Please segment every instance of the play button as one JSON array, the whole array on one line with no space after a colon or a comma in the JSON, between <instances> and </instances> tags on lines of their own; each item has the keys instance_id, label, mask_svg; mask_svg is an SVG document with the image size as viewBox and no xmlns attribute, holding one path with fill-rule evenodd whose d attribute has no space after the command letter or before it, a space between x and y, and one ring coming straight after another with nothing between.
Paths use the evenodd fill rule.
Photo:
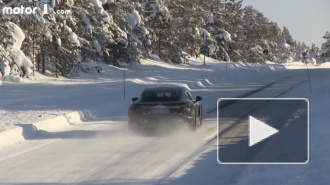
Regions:
<instances>
[{"instance_id":1,"label":"play button","mask_svg":"<svg viewBox=\"0 0 330 185\"><path fill-rule=\"evenodd\" d=\"M308 100L304 99L256 98L223 98L218 101L218 128L217 159L220 164L306 164L309 160L309 130L308 126L309 112L309 105Z\"/></svg>"},{"instance_id":2,"label":"play button","mask_svg":"<svg viewBox=\"0 0 330 185\"><path fill-rule=\"evenodd\" d=\"M278 130L270 126L255 118L251 116L249 116L249 147L251 147L264 140L270 137L279 132Z\"/></svg>"}]
</instances>

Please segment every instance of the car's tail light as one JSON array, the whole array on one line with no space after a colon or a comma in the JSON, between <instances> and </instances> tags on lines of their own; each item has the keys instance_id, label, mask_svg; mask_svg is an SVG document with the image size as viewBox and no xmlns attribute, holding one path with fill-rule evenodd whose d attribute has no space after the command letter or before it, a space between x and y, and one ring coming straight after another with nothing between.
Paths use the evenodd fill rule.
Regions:
<instances>
[{"instance_id":1,"label":"car's tail light","mask_svg":"<svg viewBox=\"0 0 330 185\"><path fill-rule=\"evenodd\" d=\"M190 111L191 107L189 104L183 104L182 107L188 109L186 110Z\"/></svg>"},{"instance_id":2,"label":"car's tail light","mask_svg":"<svg viewBox=\"0 0 330 185\"><path fill-rule=\"evenodd\" d=\"M175 112L179 115L177 116L181 116L178 114L181 113L181 115L186 111L190 111L190 109L191 109L189 104L181 103L183 104L177 104L175 109L176 111Z\"/></svg>"},{"instance_id":3,"label":"car's tail light","mask_svg":"<svg viewBox=\"0 0 330 185\"><path fill-rule=\"evenodd\" d=\"M138 109L142 107L142 105L132 105L131 108L131 110L136 109Z\"/></svg>"}]
</instances>

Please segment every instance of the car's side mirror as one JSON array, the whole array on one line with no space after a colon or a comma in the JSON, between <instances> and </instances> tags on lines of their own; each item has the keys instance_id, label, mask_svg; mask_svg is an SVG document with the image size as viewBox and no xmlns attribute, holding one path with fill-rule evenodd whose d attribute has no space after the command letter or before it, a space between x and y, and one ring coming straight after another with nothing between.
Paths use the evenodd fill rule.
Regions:
<instances>
[{"instance_id":1,"label":"car's side mirror","mask_svg":"<svg viewBox=\"0 0 330 185\"><path fill-rule=\"evenodd\" d=\"M132 102L135 102L140 98L136 97L134 98L132 98Z\"/></svg>"},{"instance_id":2,"label":"car's side mirror","mask_svg":"<svg viewBox=\"0 0 330 185\"><path fill-rule=\"evenodd\" d=\"M196 102L204 100L203 99L203 98L199 96L196 97Z\"/></svg>"}]
</instances>

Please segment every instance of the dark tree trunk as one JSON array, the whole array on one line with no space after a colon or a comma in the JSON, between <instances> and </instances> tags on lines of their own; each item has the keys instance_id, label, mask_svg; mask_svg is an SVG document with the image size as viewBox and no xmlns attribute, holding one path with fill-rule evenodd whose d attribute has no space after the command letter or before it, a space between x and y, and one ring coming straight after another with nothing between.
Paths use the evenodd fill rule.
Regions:
<instances>
[{"instance_id":1,"label":"dark tree trunk","mask_svg":"<svg viewBox=\"0 0 330 185\"><path fill-rule=\"evenodd\" d=\"M35 59L36 61L35 50L35 34L32 35L33 47L33 57L32 62L33 60L33 67L32 65L33 69L33 76L35 76L35 61L36 63Z\"/></svg>"},{"instance_id":2,"label":"dark tree trunk","mask_svg":"<svg viewBox=\"0 0 330 185\"><path fill-rule=\"evenodd\" d=\"M41 61L40 57L40 53L38 53L37 56L37 69L40 73L40 59Z\"/></svg>"},{"instance_id":3,"label":"dark tree trunk","mask_svg":"<svg viewBox=\"0 0 330 185\"><path fill-rule=\"evenodd\" d=\"M117 51L115 47L113 49L114 54L113 55L113 66L116 66L117 55Z\"/></svg>"},{"instance_id":4,"label":"dark tree trunk","mask_svg":"<svg viewBox=\"0 0 330 185\"><path fill-rule=\"evenodd\" d=\"M158 39L159 45L158 52L160 56L161 48L161 32L159 30L159 39L158 37L159 41Z\"/></svg>"},{"instance_id":5,"label":"dark tree trunk","mask_svg":"<svg viewBox=\"0 0 330 185\"><path fill-rule=\"evenodd\" d=\"M46 65L45 56L45 52L43 52L42 55L42 74L44 74L45 76L46 70Z\"/></svg>"}]
</instances>

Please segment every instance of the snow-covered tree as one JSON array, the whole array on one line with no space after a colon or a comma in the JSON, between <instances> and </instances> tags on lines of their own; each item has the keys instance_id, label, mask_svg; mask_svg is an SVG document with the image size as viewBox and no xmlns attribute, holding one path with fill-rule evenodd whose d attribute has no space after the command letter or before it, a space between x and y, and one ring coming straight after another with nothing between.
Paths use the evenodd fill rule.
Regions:
<instances>
[{"instance_id":1,"label":"snow-covered tree","mask_svg":"<svg viewBox=\"0 0 330 185\"><path fill-rule=\"evenodd\" d=\"M1 70L3 75L7 75L9 74L16 75L22 77L28 77L31 75L32 71L31 72L32 63L30 60L24 53L21 49L25 36L23 32L19 26L12 22L6 22L8 23L4 26L7 28L1 30L6 31L7 38L0 39L3 43L0 50L1 58L3 58L1 61Z\"/></svg>"},{"instance_id":2,"label":"snow-covered tree","mask_svg":"<svg viewBox=\"0 0 330 185\"><path fill-rule=\"evenodd\" d=\"M172 56L173 52L172 47L172 37L173 37L172 33L170 29L171 25L171 20L172 18L170 13L166 5L161 1L148 1L150 2L145 2L141 5L144 10L144 16L146 20L146 25L150 28L151 34L151 39L153 42L153 51L159 54L161 58L165 59L163 60L171 61Z\"/></svg>"},{"instance_id":3,"label":"snow-covered tree","mask_svg":"<svg viewBox=\"0 0 330 185\"><path fill-rule=\"evenodd\" d=\"M118 66L124 63L138 62L142 57L148 57L150 53L158 54L166 61L177 63L185 62L188 56L198 56L201 52L202 45L210 53L203 53L219 60L251 62L261 62L267 60L276 62L289 61L293 58L299 60L300 51L304 49L312 50L303 44L293 40L288 28L280 29L277 23L269 21L262 13L251 6L242 7L242 0L103 0L56 0L55 5L55 10L70 10L72 14L58 15L52 18L42 18L35 15L18 15L12 16L0 15L0 47L1 69L7 73L23 76L35 71L54 76L60 75L69 77L81 71L87 72L93 68L98 68L98 62L104 62ZM25 36L20 48L27 60L31 61L32 65L28 67L15 62L16 58L11 47L16 44L15 37L9 33L11 22L19 27ZM322 57L329 49L329 32L325 37L327 41L320 50L313 52L310 56L316 58L319 52ZM37 1L11 1L10 5L14 7L22 5L29 7L37 6ZM0 1L0 7L5 5L4 1Z\"/></svg>"},{"instance_id":4,"label":"snow-covered tree","mask_svg":"<svg viewBox=\"0 0 330 185\"><path fill-rule=\"evenodd\" d=\"M264 60L264 55L262 47L258 45L253 46L255 47L250 47L250 48L246 53L245 57L247 62L263 62Z\"/></svg>"},{"instance_id":5,"label":"snow-covered tree","mask_svg":"<svg viewBox=\"0 0 330 185\"><path fill-rule=\"evenodd\" d=\"M322 52L321 50L322 58L323 62L330 61L330 33L328 30L323 37L326 41L326 42L322 44Z\"/></svg>"},{"instance_id":6,"label":"snow-covered tree","mask_svg":"<svg viewBox=\"0 0 330 185\"><path fill-rule=\"evenodd\" d=\"M13 38L11 34L9 34L9 24L8 20L6 20L0 19L0 21L1 25L5 25L0 27L0 77L11 74L10 73L10 64L12 60L11 61L10 55L9 46L13 44Z\"/></svg>"},{"instance_id":7,"label":"snow-covered tree","mask_svg":"<svg viewBox=\"0 0 330 185\"><path fill-rule=\"evenodd\" d=\"M192 56L198 56L202 41L202 37L199 28L205 24L203 19L201 19L202 13L196 5L197 1L181 1L175 0L177 1L171 1L168 5L169 10L172 17L171 22L171 29L173 41L172 48L173 56L173 60L177 62L182 62L183 58L186 56L180 52L175 51L182 51L187 53Z\"/></svg>"},{"instance_id":8,"label":"snow-covered tree","mask_svg":"<svg viewBox=\"0 0 330 185\"><path fill-rule=\"evenodd\" d=\"M276 54L277 56L278 62L283 63L288 63L293 61L293 57L290 55L292 54L291 51L291 46L285 42L285 38L282 43L281 41L281 43L278 46Z\"/></svg>"},{"instance_id":9,"label":"snow-covered tree","mask_svg":"<svg viewBox=\"0 0 330 185\"><path fill-rule=\"evenodd\" d=\"M295 42L291 35L289 30L288 28L284 26L282 32L282 37L285 39L286 43L290 45L290 46L294 46Z\"/></svg>"},{"instance_id":10,"label":"snow-covered tree","mask_svg":"<svg viewBox=\"0 0 330 185\"><path fill-rule=\"evenodd\" d=\"M124 62L138 62L143 57L147 57L150 51L151 45L149 30L145 25L145 20L143 16L144 7L141 7L141 4L135 1L113 1L105 4L105 8L112 16L114 22L118 27L112 30L114 34L114 41L110 45L110 54L114 60L118 60Z\"/></svg>"}]
</instances>

